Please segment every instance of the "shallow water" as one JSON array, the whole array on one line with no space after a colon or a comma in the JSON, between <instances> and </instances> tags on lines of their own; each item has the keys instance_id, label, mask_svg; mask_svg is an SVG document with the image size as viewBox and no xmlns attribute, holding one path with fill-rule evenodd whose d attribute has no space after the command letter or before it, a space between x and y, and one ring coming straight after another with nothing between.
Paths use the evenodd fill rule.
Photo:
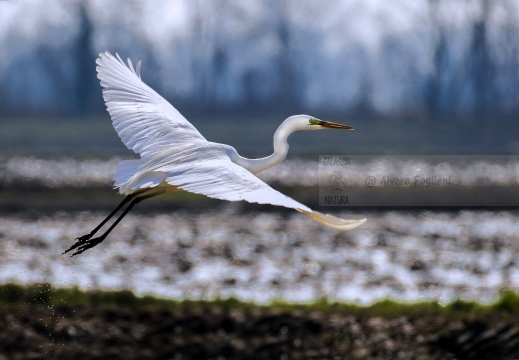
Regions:
<instances>
[{"instance_id":1,"label":"shallow water","mask_svg":"<svg viewBox=\"0 0 519 360\"><path fill-rule=\"evenodd\" d=\"M104 243L74 258L60 255L71 244L74 238L91 230L106 214L86 212L59 213L34 219L21 216L0 216L0 282L47 282L60 286L78 286L82 288L130 289L139 294L151 294L174 298L206 299L231 296L262 303L277 299L304 302L326 297L331 299L367 303L384 298L412 301L430 299L444 302L457 298L490 301L504 288L519 289L519 228L514 211L411 212L407 211L374 212L368 215L369 221L355 231L341 232L327 229L299 213L256 212L240 213L240 204L228 204L217 211L178 212L149 215L138 213L128 215ZM358 218L354 212L334 213L345 218Z\"/></svg>"},{"instance_id":2,"label":"shallow water","mask_svg":"<svg viewBox=\"0 0 519 360\"><path fill-rule=\"evenodd\" d=\"M17 214L2 208L0 219L0 282L48 282L60 286L78 286L82 288L130 289L139 294L152 294L175 298L206 299L231 296L263 303L275 299L304 302L326 297L331 299L367 303L386 297L410 301L429 299L448 301L457 298L491 301L505 288L519 290L519 228L516 211L483 210L447 211L377 211L375 207L348 212L342 207L335 208L335 215L354 219L366 216L370 220L355 231L341 232L328 229L294 211L244 212L240 203L223 203L215 210L184 211L145 213L143 208L127 216L103 244L76 257L61 256L62 251L71 245L74 238L91 230L107 213L82 211L42 213L45 206L29 211L31 204L23 204L33 193L17 200ZM16 194L35 184L42 203L52 204L52 188L69 188L88 197L90 188L110 188L112 174L118 159L99 160L17 158L2 159L0 163L0 192ZM292 160L259 175L267 182L287 186L317 186L319 182L319 165L318 161ZM463 164L453 169L470 186L480 182L515 187L519 163L508 162L489 166ZM389 163L374 169L367 163L350 169L353 177L376 170L383 174L399 170ZM417 165L410 161L402 165L414 169ZM96 209L98 198L92 197L92 209ZM70 209L85 209L85 203L78 207L68 204ZM57 201L54 210L64 203Z\"/></svg>"}]
</instances>

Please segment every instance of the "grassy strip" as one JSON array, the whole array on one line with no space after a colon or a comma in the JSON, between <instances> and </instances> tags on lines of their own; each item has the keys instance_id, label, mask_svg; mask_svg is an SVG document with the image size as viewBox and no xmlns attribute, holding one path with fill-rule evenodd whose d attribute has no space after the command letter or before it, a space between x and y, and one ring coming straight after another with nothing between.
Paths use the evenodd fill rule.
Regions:
<instances>
[{"instance_id":1,"label":"grassy strip","mask_svg":"<svg viewBox=\"0 0 519 360\"><path fill-rule=\"evenodd\" d=\"M519 293L511 291L503 291L498 299L494 303L482 304L473 301L457 300L447 304L441 304L435 301L429 301L406 303L387 299L379 301L369 306L361 306L349 303L330 301L326 299L317 300L311 303L297 304L281 301L275 301L268 305L260 305L231 298L226 299L202 300L180 300L166 299L149 296L138 297L129 290L112 291L100 290L91 290L83 291L76 287L72 288L62 288L54 287L49 284L19 285L13 283L0 285L0 305L14 305L37 304L49 306L91 306L140 307L162 307L187 309L198 307L211 307L229 310L238 309L260 309L284 311L290 311L348 313L363 316L407 316L440 315L459 317L469 317L488 314L519 315Z\"/></svg>"}]
</instances>

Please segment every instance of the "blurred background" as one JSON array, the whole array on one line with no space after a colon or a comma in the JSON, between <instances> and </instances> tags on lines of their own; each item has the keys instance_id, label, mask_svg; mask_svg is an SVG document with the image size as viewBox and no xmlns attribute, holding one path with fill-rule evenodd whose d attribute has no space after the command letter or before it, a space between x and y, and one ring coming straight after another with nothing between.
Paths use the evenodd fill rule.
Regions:
<instances>
[{"instance_id":1,"label":"blurred background","mask_svg":"<svg viewBox=\"0 0 519 360\"><path fill-rule=\"evenodd\" d=\"M364 303L387 297L405 300L469 298L489 302L503 289L519 289L518 232L515 208L328 208L339 216L370 219L361 229L345 233L325 229L296 213L270 207L220 202L186 194L147 201L121 223L105 243L72 260L59 255L77 237L91 230L121 199L112 188L111 176L118 160L135 156L120 143L105 109L95 67L97 55L106 50L142 63L142 79L167 99L210 140L231 144L244 156L267 156L272 150L271 136L284 118L300 112L354 126L354 133L313 132L293 134L288 162L261 175L263 179L285 193L311 206L318 207L318 156L327 154L510 155L519 154L519 3L514 0L401 0L388 2L344 0L186 1L0 0L0 263L0 282L41 282L85 288L120 288L178 298L236 297L265 303L276 298L307 302L324 297Z\"/></svg>"},{"instance_id":2,"label":"blurred background","mask_svg":"<svg viewBox=\"0 0 519 360\"><path fill-rule=\"evenodd\" d=\"M243 145L242 151L270 151L270 135L282 119L296 113L309 113L318 117L343 119L358 129L356 135L347 137L346 151L363 153L412 152L482 153L487 154L517 153L519 144L515 138L519 78L518 5L514 0L449 1L445 0L395 1L387 4L375 1L333 0L324 5L314 0L292 1L174 1L166 3L159 1L39 1L22 0L0 2L0 88L1 150L14 152L60 152L67 147L78 152L121 149L115 138L104 134L107 119L95 70L95 59L101 51L107 50L143 63L142 78L204 131L224 118L246 128L256 126L245 118L261 119L267 138L251 136ZM35 117L43 119L21 131L24 120ZM73 126L81 126L84 132L74 138ZM225 135L207 133L217 141ZM325 149L345 151L345 145ZM38 136L26 139L36 127ZM89 135L97 131L95 144ZM301 150L315 155L315 149Z\"/></svg>"}]
</instances>

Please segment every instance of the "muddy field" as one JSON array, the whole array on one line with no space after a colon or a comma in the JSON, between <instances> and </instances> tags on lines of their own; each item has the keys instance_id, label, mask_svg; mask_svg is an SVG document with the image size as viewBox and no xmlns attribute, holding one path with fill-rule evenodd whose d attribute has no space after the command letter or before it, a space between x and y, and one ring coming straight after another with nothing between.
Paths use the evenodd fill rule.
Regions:
<instances>
[{"instance_id":1,"label":"muddy field","mask_svg":"<svg viewBox=\"0 0 519 360\"><path fill-rule=\"evenodd\" d=\"M62 257L60 253L77 233L88 229L103 217L101 212L53 212L46 216L28 214L19 216L5 215L0 217L1 282L42 283L86 289L129 289L139 294L154 294L168 298L209 300L229 296L258 303L281 299L297 302L317 301L321 298L364 304L388 297L405 301L432 300L443 306L456 298L484 301L495 300L502 289L517 287L517 235L514 212L463 211L455 212L405 212L371 213L370 222L362 231L345 235L322 229L304 217L287 212L276 213L242 212L226 207L217 212L172 210L168 215L157 209L145 213L138 211L127 218L107 242L75 258ZM519 318L516 311L509 313L472 314L389 311L379 315L361 311L328 311L204 305L145 307L123 299L117 306L95 302L84 305L71 305L47 301L44 290L33 300L0 306L0 359L381 359L515 359L519 357ZM409 224L418 222L421 226L413 229ZM251 224L262 230L251 231Z\"/></svg>"},{"instance_id":2,"label":"muddy field","mask_svg":"<svg viewBox=\"0 0 519 360\"><path fill-rule=\"evenodd\" d=\"M82 306L50 305L35 303L18 306L3 306L0 310L0 359L244 359L496 359L516 359L519 355L519 319L502 313L453 318L449 316L435 314L386 316L328 311L278 310L258 307L237 308L199 304L195 306L140 306L91 304Z\"/></svg>"},{"instance_id":3,"label":"muddy field","mask_svg":"<svg viewBox=\"0 0 519 360\"><path fill-rule=\"evenodd\" d=\"M373 212L365 214L370 220L357 230L348 232L330 230L296 212L249 211L238 207L242 204L226 204L214 210L147 210L142 208L127 216L105 242L74 258L60 255L78 236L86 233L103 219L104 212L73 211L52 213L46 216L0 216L0 283L49 283L63 287L78 286L84 289L128 289L140 295L149 294L176 299L208 299L233 297L246 301L265 303L278 299L294 302L311 302L322 298L364 304L386 298L404 301L436 300L445 303L459 298L484 302L494 301L503 289L519 289L519 225L514 211L388 212ZM353 212L344 212L337 215L352 218L359 215Z\"/></svg>"},{"instance_id":4,"label":"muddy field","mask_svg":"<svg viewBox=\"0 0 519 360\"><path fill-rule=\"evenodd\" d=\"M110 187L106 175L113 164L93 164L82 162L72 173L89 173L94 177L82 184L73 175L63 184L55 180L60 168L70 168L66 162L47 172L39 171L50 164L13 163L22 170L5 172L0 183L0 283L45 284L66 288L117 290L126 289L140 296L148 294L170 299L203 301L197 306L139 306L123 301L117 306L98 303L75 305L34 301L0 305L0 359L307 359L519 359L519 318L516 312L471 314L388 311L384 313L283 309L267 307L225 307L203 302L230 297L260 305L280 300L295 304L326 300L366 305L387 298L405 302L432 301L442 306L458 299L487 303L495 300L503 290L519 290L519 228L516 208L417 209L333 208L325 211L347 218L367 217L369 221L356 231L339 232L325 228L296 212L264 206L221 202L180 193L143 203L124 219L104 243L75 258L60 255L77 237L88 232L121 200ZM283 185L281 191L317 209L318 187L302 187L290 177L271 180Z\"/></svg>"}]
</instances>

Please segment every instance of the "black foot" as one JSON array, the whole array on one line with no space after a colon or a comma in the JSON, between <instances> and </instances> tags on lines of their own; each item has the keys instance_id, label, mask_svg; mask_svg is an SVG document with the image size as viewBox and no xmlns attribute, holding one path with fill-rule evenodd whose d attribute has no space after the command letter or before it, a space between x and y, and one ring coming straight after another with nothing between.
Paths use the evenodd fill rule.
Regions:
<instances>
[{"instance_id":1,"label":"black foot","mask_svg":"<svg viewBox=\"0 0 519 360\"><path fill-rule=\"evenodd\" d=\"M75 240L80 242L83 243L90 239L93 235L93 233L89 233L87 234L76 238Z\"/></svg>"},{"instance_id":2,"label":"black foot","mask_svg":"<svg viewBox=\"0 0 519 360\"><path fill-rule=\"evenodd\" d=\"M77 250L70 256L72 256L79 255L88 249L94 247L103 241L104 241L105 237L103 237L103 236L91 239L89 238L93 235L88 234L83 236L76 238L76 242L69 248L62 253L62 255L67 253L75 249Z\"/></svg>"},{"instance_id":3,"label":"black foot","mask_svg":"<svg viewBox=\"0 0 519 360\"><path fill-rule=\"evenodd\" d=\"M94 247L104 241L105 237L96 237L98 238L91 239L78 246L76 251L71 255L72 257L78 255L91 248Z\"/></svg>"},{"instance_id":4,"label":"black foot","mask_svg":"<svg viewBox=\"0 0 519 360\"><path fill-rule=\"evenodd\" d=\"M70 247L61 254L63 255L67 253L81 245L87 242L93 235L92 233L88 233L88 234L78 237L75 239L75 243Z\"/></svg>"}]
</instances>

